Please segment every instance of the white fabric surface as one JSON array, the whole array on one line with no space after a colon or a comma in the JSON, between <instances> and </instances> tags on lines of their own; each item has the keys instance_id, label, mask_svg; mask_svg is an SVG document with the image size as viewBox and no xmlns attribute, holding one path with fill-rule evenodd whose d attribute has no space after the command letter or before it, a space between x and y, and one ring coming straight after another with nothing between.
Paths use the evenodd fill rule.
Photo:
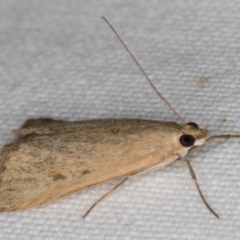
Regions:
<instances>
[{"instance_id":1,"label":"white fabric surface","mask_svg":"<svg viewBox=\"0 0 240 240\"><path fill-rule=\"evenodd\" d=\"M33 0L0 0L0 96L1 100L0 111L1 146L15 138L10 131L20 126L26 118L48 117L71 120L99 118L138 118L168 120L178 121L156 95L101 17L102 14L112 23L152 79L155 85L183 117L188 121L195 121L201 126L209 129L211 134L240 133L240 28L240 1L177 0L173 1L141 0L137 1L117 0L95 0L91 1L77 0L60 1L56 0L41 1ZM80 218L94 201L104 194L114 183L107 183L84 190L49 205L21 212L0 214L0 239L84 239L99 240L116 239L196 239L240 239L240 139L223 142L219 141L211 144L190 157L203 192L211 205L220 216L220 220L215 219L204 206L190 177L186 166L172 167L132 179L96 207L84 221ZM221 124L222 119L227 119L226 124ZM207 83L201 80L207 76Z\"/></svg>"}]
</instances>

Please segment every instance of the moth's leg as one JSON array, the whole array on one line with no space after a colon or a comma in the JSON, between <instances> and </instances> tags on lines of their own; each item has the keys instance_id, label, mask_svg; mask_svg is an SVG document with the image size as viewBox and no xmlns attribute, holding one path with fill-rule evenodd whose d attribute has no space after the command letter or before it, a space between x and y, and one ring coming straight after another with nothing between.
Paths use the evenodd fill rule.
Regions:
<instances>
[{"instance_id":1,"label":"moth's leg","mask_svg":"<svg viewBox=\"0 0 240 240\"><path fill-rule=\"evenodd\" d=\"M197 180L196 175L191 165L189 160L187 159L180 159L182 160L187 164L190 174L193 180L194 181L200 196L205 205L209 210L215 217L219 218L218 214L213 210L207 202L204 196L203 195L201 190L198 184Z\"/></svg>"},{"instance_id":2,"label":"moth's leg","mask_svg":"<svg viewBox=\"0 0 240 240\"><path fill-rule=\"evenodd\" d=\"M119 187L129 178L127 177L125 178L119 183L111 189L100 198L93 204L83 216L82 218L85 219L85 218L96 205L106 197Z\"/></svg>"},{"instance_id":3,"label":"moth's leg","mask_svg":"<svg viewBox=\"0 0 240 240\"><path fill-rule=\"evenodd\" d=\"M186 163L185 160L186 159L178 159L176 160L169 165L170 166L177 167L181 166Z\"/></svg>"}]
</instances>

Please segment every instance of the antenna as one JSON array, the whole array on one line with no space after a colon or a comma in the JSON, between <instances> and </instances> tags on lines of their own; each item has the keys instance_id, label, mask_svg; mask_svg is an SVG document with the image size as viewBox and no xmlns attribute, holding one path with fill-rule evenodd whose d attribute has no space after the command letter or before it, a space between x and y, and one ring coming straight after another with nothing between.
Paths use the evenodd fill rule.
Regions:
<instances>
[{"instance_id":1,"label":"antenna","mask_svg":"<svg viewBox=\"0 0 240 240\"><path fill-rule=\"evenodd\" d=\"M133 60L139 68L149 83L153 89L157 94L165 103L177 117L181 120L183 124L186 124L186 122L175 110L170 104L162 95L156 88L153 84L152 82L146 73L137 60L133 55L129 49L123 41L119 35L113 27L108 21L105 17L101 16L110 27L116 35L119 40L130 55Z\"/></svg>"}]
</instances>

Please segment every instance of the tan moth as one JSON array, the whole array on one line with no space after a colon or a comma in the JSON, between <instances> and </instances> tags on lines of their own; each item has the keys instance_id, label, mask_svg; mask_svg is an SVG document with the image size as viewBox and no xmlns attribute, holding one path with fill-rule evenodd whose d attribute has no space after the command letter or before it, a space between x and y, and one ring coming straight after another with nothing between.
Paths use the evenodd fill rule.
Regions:
<instances>
[{"instance_id":1,"label":"tan moth","mask_svg":"<svg viewBox=\"0 0 240 240\"><path fill-rule=\"evenodd\" d=\"M200 195L207 208L217 217L218 216L207 203L198 185L195 174L189 162L185 157L190 153L200 148L214 139L240 138L240 135L220 135L207 138L208 130L199 128L196 123L188 123L180 116L157 90L135 58L117 33L107 20L103 17L140 69L150 84L160 97L180 120L182 124L171 122L131 119L106 119L71 122L51 119L29 119L18 129L13 131L17 136L16 140L4 146L0 151L0 211L5 212L22 210L47 204L72 193L91 186L117 178L121 180L118 184L93 204L83 217L87 216L91 209L101 200L124 183L130 177L147 170L163 168L168 165L182 162L186 163Z\"/></svg>"}]
</instances>

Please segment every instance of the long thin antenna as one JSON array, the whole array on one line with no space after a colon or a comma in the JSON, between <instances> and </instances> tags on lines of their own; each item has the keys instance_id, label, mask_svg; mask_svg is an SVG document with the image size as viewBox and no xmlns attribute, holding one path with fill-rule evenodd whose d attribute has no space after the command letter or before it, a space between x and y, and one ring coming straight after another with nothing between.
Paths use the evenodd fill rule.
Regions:
<instances>
[{"instance_id":1,"label":"long thin antenna","mask_svg":"<svg viewBox=\"0 0 240 240\"><path fill-rule=\"evenodd\" d=\"M119 35L113 27L108 21L105 17L101 16L110 27L116 35L119 40L130 55L131 57L139 68L151 86L158 95L172 111L182 122L184 124L186 124L186 122L175 110L170 104L161 94L156 88L153 84L148 76L144 70L128 48Z\"/></svg>"}]
</instances>

